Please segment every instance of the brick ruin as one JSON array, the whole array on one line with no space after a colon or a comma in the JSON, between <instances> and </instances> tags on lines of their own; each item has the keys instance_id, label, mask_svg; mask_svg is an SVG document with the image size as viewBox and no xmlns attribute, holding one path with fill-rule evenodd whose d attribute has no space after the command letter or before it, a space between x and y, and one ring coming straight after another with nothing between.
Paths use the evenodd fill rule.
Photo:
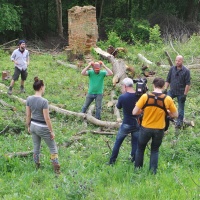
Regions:
<instances>
[{"instance_id":1,"label":"brick ruin","mask_svg":"<svg viewBox=\"0 0 200 200\"><path fill-rule=\"evenodd\" d=\"M98 29L96 17L96 8L92 6L86 6L82 7L76 6L68 10L68 35L69 47L74 53L75 54L86 54L90 53L91 47L95 47L98 39Z\"/></svg>"}]
</instances>

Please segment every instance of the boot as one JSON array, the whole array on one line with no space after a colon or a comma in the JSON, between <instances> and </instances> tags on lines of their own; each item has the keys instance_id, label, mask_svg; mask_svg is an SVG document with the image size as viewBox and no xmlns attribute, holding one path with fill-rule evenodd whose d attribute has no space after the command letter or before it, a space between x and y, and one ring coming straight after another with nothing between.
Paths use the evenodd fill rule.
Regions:
<instances>
[{"instance_id":1,"label":"boot","mask_svg":"<svg viewBox=\"0 0 200 200\"><path fill-rule=\"evenodd\" d=\"M51 154L51 160L54 170L54 171L56 174L60 174L61 173L60 170L60 166L58 160L58 154Z\"/></svg>"},{"instance_id":2,"label":"boot","mask_svg":"<svg viewBox=\"0 0 200 200\"><path fill-rule=\"evenodd\" d=\"M7 92L7 94L12 95L12 87L10 86Z\"/></svg>"},{"instance_id":3,"label":"boot","mask_svg":"<svg viewBox=\"0 0 200 200\"><path fill-rule=\"evenodd\" d=\"M53 165L54 170L55 174L60 174L61 173L60 170L60 165L57 163L52 163Z\"/></svg>"},{"instance_id":4,"label":"boot","mask_svg":"<svg viewBox=\"0 0 200 200\"><path fill-rule=\"evenodd\" d=\"M40 167L40 163L35 163L36 165L36 166L37 171Z\"/></svg>"},{"instance_id":5,"label":"boot","mask_svg":"<svg viewBox=\"0 0 200 200\"><path fill-rule=\"evenodd\" d=\"M34 152L33 157L36 167L36 169L39 169L40 167L40 154L35 154Z\"/></svg>"},{"instance_id":6,"label":"boot","mask_svg":"<svg viewBox=\"0 0 200 200\"><path fill-rule=\"evenodd\" d=\"M20 91L21 93L25 93L25 90L23 85L20 86Z\"/></svg>"}]
</instances>

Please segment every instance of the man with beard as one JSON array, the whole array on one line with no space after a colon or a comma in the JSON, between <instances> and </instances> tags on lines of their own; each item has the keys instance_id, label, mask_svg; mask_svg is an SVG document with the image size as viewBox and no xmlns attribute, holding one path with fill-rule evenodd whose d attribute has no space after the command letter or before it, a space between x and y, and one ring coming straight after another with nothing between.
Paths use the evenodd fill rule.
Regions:
<instances>
[{"instance_id":1,"label":"man with beard","mask_svg":"<svg viewBox=\"0 0 200 200\"><path fill-rule=\"evenodd\" d=\"M27 72L27 68L29 64L29 54L28 50L25 49L26 44L24 40L20 40L18 44L19 46L19 48L14 50L11 56L11 61L14 62L15 70L7 93L10 95L12 94L12 90L15 82L15 80L16 82L21 74L21 83L20 90L23 94L25 91L24 86L24 82L26 79L28 74Z\"/></svg>"}]
</instances>

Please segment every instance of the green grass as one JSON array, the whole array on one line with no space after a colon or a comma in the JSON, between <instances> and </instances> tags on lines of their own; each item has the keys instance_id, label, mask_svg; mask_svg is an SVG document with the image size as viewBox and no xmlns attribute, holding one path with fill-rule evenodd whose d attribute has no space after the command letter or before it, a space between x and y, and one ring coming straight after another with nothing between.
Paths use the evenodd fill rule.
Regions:
<instances>
[{"instance_id":1,"label":"green grass","mask_svg":"<svg viewBox=\"0 0 200 200\"><path fill-rule=\"evenodd\" d=\"M199 159L200 151L200 136L199 109L200 105L199 84L199 71L191 70L192 80L192 88L188 95L185 111L185 117L190 120L194 120L195 124L195 128L189 127L176 133L173 125L171 125L169 131L165 136L160 149L159 164L158 174L155 176L149 173L149 148L146 149L145 154L144 166L142 169L135 171L133 165L129 159L131 149L130 144L130 137L126 138L120 150L119 156L115 165L111 167L107 165L111 152L109 146L112 148L115 140L115 136L95 135L91 134L89 130L96 130L98 127L90 123L86 127L81 119L71 116L67 116L51 111L50 113L59 149L59 156L62 174L58 177L55 177L50 161L49 151L46 145L42 141L41 161L42 169L36 170L31 155L23 158L16 157L10 158L4 154L16 152L31 151L33 147L32 140L25 127L25 106L18 101L9 97L5 94L1 93L0 99L15 107L15 112L0 104L0 133L8 124L9 128L5 134L0 135L0 199L5 200L25 200L29 199L54 200L66 199L69 200L78 200L82 199L95 200L130 200L134 199L139 200L156 200L187 200L200 198L200 178L199 171L200 163ZM43 79L46 85L46 92L44 97L48 99L50 103L55 104L65 109L77 112L79 112L84 102L88 87L88 77L80 76L81 69L75 70L61 65L57 65L56 60L61 59L65 60L64 53L57 56L45 55L35 55L31 54L31 59L28 78L25 83L26 94L19 94L20 81L15 83L13 94L25 99L34 93L32 86L34 76L38 76ZM176 54L168 44L158 48L156 46L137 46L127 46L128 52L126 62L135 67L136 73L136 77L140 75L142 62L137 59L137 54L141 53L148 59L155 63L159 60L163 64L167 64L167 60L164 54L164 50L167 50L174 59ZM185 63L190 63L192 56L195 60L200 54L199 43L199 36L194 36L186 44L174 43L174 48L186 57ZM112 109L107 108L106 104L110 99L110 92L112 89L112 77L107 77L105 81L105 88L103 105L102 120L112 121L116 121ZM1 71L8 69L13 73L13 64L10 60L10 55L0 50L0 67ZM156 76L166 77L168 71L154 65L149 68L156 70ZM73 136L84 129L89 131L85 134L79 135L77 140L67 147L63 145L71 142ZM10 81L1 81L0 82L9 87ZM0 90L7 91L6 88L0 85ZM151 89L150 80L148 84Z\"/></svg>"}]
</instances>

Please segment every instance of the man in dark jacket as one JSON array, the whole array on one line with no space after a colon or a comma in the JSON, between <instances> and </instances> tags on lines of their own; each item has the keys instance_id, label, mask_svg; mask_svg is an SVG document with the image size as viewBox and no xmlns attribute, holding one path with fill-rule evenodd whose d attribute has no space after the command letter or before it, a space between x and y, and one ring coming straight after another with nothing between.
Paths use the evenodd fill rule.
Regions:
<instances>
[{"instance_id":1,"label":"man in dark jacket","mask_svg":"<svg viewBox=\"0 0 200 200\"><path fill-rule=\"evenodd\" d=\"M182 124L183 124L184 114L184 110L186 98L190 88L190 71L184 66L183 65L183 56L179 55L176 58L175 63L176 61L176 66L171 67L168 74L165 84L165 91L169 96L173 98L177 97L178 103L178 117L176 125L177 128L181 128ZM170 90L167 92L166 92L169 86L170 86Z\"/></svg>"}]
</instances>

